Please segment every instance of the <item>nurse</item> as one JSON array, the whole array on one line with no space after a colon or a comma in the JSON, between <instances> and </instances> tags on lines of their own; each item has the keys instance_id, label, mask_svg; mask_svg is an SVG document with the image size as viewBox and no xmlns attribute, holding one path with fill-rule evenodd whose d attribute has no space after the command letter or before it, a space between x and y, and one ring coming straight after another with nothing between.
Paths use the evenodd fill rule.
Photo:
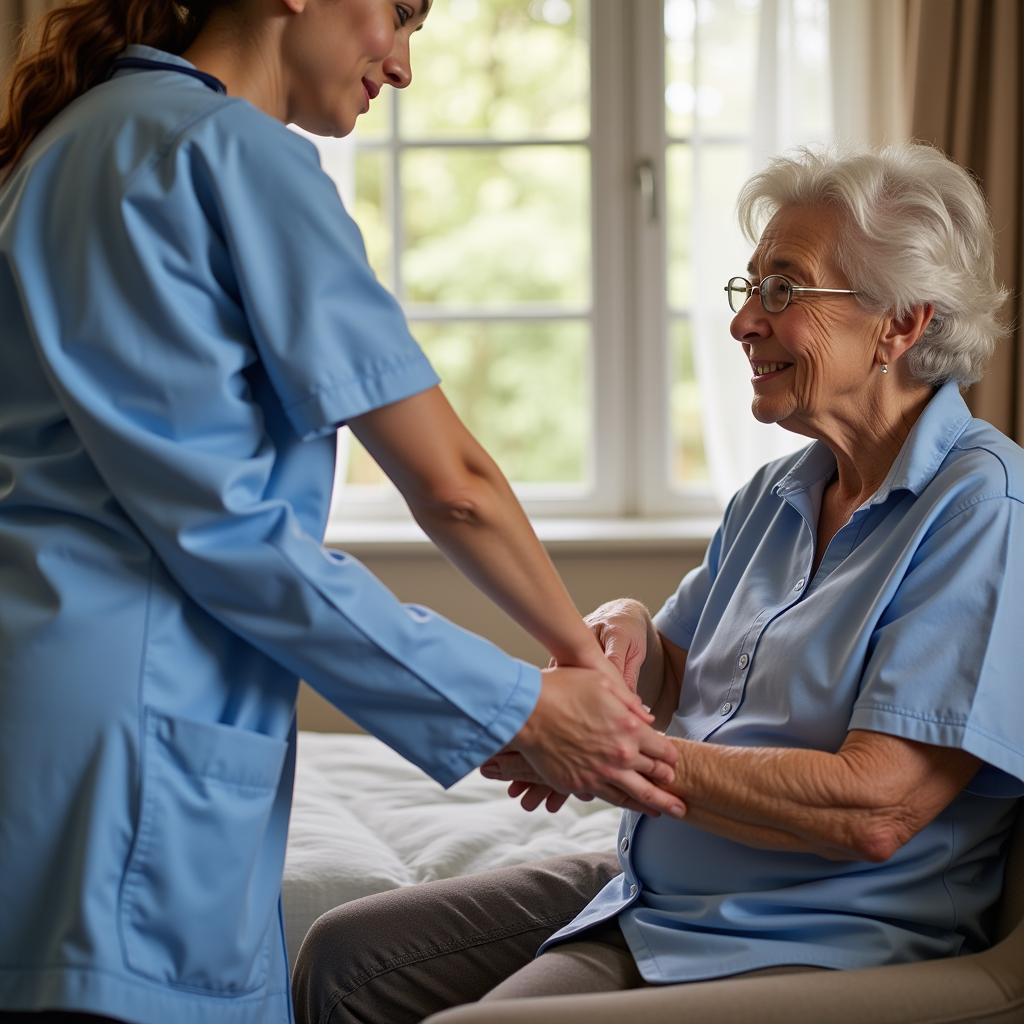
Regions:
<instances>
[{"instance_id":1,"label":"nurse","mask_svg":"<svg viewBox=\"0 0 1024 1024\"><path fill-rule=\"evenodd\" d=\"M344 211L310 144L283 127L288 121L332 136L348 133L382 87L410 84L409 37L425 20L430 0L236 0L226 3L83 0L49 14L40 45L15 67L0 146L0 1017L58 1010L144 1024L274 1024L293 1019L278 898L295 758L294 702L300 677L445 786L502 749L519 751L554 788L590 791L633 810L682 814L682 803L650 782L669 780L676 755L584 626L500 472L454 415L396 305L369 270L359 232ZM399 487L423 528L470 578L548 648L559 667L541 673L421 607L403 606L355 560L321 546L331 489L335 431L346 422Z\"/></svg>"}]
</instances>

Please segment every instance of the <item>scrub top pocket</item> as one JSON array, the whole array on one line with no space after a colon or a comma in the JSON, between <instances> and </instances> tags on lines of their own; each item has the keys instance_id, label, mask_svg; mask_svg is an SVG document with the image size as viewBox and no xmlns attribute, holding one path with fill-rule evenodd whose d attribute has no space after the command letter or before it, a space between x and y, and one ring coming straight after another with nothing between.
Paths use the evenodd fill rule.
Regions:
<instances>
[{"instance_id":1,"label":"scrub top pocket","mask_svg":"<svg viewBox=\"0 0 1024 1024\"><path fill-rule=\"evenodd\" d=\"M231 727L171 717L147 708L142 756L141 817L122 887L120 918L125 961L132 970L161 982L231 996L262 987L267 971L271 925L275 923L279 872L273 876L261 854L287 746L283 740Z\"/></svg>"}]
</instances>

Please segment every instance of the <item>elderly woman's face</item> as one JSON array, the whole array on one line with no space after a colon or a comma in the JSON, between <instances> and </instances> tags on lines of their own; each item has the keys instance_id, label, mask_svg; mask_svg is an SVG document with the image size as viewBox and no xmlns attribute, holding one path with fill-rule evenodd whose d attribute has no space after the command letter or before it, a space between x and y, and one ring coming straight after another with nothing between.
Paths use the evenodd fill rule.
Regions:
<instances>
[{"instance_id":1,"label":"elderly woman's face","mask_svg":"<svg viewBox=\"0 0 1024 1024\"><path fill-rule=\"evenodd\" d=\"M817 436L816 427L832 415L857 414L876 369L875 354L882 319L864 310L853 295L795 293L783 312L766 313L758 296L752 295L732 321L731 334L741 343L753 371L753 413L760 422L775 422L801 433ZM770 274L782 274L795 285L826 288L850 288L831 257L842 228L833 210L821 207L783 207L766 226L748 267L748 276L755 285Z\"/></svg>"}]
</instances>

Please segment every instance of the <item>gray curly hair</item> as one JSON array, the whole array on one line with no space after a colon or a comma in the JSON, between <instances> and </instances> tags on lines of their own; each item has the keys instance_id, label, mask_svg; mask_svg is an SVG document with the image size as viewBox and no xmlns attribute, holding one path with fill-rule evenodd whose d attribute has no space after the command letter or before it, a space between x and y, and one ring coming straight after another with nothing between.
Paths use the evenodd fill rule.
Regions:
<instances>
[{"instance_id":1,"label":"gray curly hair","mask_svg":"<svg viewBox=\"0 0 1024 1024\"><path fill-rule=\"evenodd\" d=\"M997 341L1007 330L998 313L1009 293L994 278L994 236L983 193L968 172L931 146L909 143L862 151L813 150L805 148L776 159L743 185L737 204L740 225L748 239L755 244L765 224L781 207L827 205L838 210L846 226L836 247L835 261L866 308L903 315L916 305L930 303L935 311L925 335L906 353L907 367L916 378L935 386L954 379L963 387L978 381Z\"/></svg>"}]
</instances>

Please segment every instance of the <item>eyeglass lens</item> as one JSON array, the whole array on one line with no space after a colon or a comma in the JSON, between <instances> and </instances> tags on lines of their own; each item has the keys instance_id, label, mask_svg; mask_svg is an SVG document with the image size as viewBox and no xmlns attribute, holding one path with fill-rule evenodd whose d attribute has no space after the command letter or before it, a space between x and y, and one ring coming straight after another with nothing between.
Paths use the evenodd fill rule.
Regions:
<instances>
[{"instance_id":1,"label":"eyeglass lens","mask_svg":"<svg viewBox=\"0 0 1024 1024\"><path fill-rule=\"evenodd\" d=\"M788 304L792 295L790 282L780 275L770 275L763 278L757 289L764 309L768 312L781 312ZM743 277L730 278L726 288L730 306L733 312L739 312L753 291L753 286Z\"/></svg>"},{"instance_id":2,"label":"eyeglass lens","mask_svg":"<svg viewBox=\"0 0 1024 1024\"><path fill-rule=\"evenodd\" d=\"M728 282L726 288L729 304L731 309L734 313L738 313L749 297L751 293L751 287L744 277L733 277Z\"/></svg>"}]
</instances>

